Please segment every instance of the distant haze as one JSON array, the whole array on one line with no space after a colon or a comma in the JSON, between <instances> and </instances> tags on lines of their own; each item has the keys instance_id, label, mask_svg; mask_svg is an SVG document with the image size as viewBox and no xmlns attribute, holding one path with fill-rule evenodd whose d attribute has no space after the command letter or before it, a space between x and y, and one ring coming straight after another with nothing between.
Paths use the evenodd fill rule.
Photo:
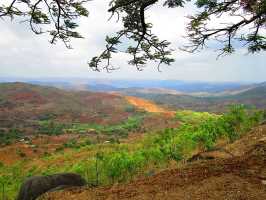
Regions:
<instances>
[{"instance_id":1,"label":"distant haze","mask_svg":"<svg viewBox=\"0 0 266 200\"><path fill-rule=\"evenodd\" d=\"M0 82L23 82L41 85L55 86L56 87L65 89L78 90L106 91L117 91L123 89L130 88L157 89L157 93L159 89L167 89L171 94L173 91L184 92L212 92L219 92L227 90L232 90L251 85L254 83L242 82L219 82L197 81L168 80L162 80L156 79L152 80L146 79L147 80L141 79L137 80L131 79L100 79L78 78L41 78L28 78L0 77ZM172 92L169 90L173 90Z\"/></svg>"}]
</instances>

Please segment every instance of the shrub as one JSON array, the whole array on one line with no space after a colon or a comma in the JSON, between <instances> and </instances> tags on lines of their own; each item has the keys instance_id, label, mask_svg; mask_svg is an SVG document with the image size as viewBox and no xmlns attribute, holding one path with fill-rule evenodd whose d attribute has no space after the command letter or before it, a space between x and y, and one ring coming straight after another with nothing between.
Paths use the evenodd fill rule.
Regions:
<instances>
[{"instance_id":1,"label":"shrub","mask_svg":"<svg viewBox=\"0 0 266 200\"><path fill-rule=\"evenodd\" d=\"M266 120L266 110L262 111L263 113L263 120Z\"/></svg>"},{"instance_id":2,"label":"shrub","mask_svg":"<svg viewBox=\"0 0 266 200\"><path fill-rule=\"evenodd\" d=\"M62 145L66 148L79 148L80 146L77 142L77 141L78 140L72 139Z\"/></svg>"},{"instance_id":3,"label":"shrub","mask_svg":"<svg viewBox=\"0 0 266 200\"><path fill-rule=\"evenodd\" d=\"M213 118L217 117L216 115L208 113L209 112L196 112L189 110L183 110L181 111L177 111L175 115L176 119L177 119L182 122L192 124L196 124L206 120L210 118Z\"/></svg>"},{"instance_id":4,"label":"shrub","mask_svg":"<svg viewBox=\"0 0 266 200\"><path fill-rule=\"evenodd\" d=\"M55 149L56 152L60 152L64 150L64 146L60 146Z\"/></svg>"},{"instance_id":5,"label":"shrub","mask_svg":"<svg viewBox=\"0 0 266 200\"><path fill-rule=\"evenodd\" d=\"M60 123L53 121L49 121L50 120L46 121L41 121L39 124L39 132L43 134L52 135L58 135L63 134L65 129L69 128L71 125Z\"/></svg>"},{"instance_id":6,"label":"shrub","mask_svg":"<svg viewBox=\"0 0 266 200\"><path fill-rule=\"evenodd\" d=\"M114 152L106 157L104 161L106 164L107 167L108 165L107 175L112 181L113 184L115 180L116 180L120 181L122 178L123 172L125 172L127 163L128 155L127 153L123 152Z\"/></svg>"},{"instance_id":7,"label":"shrub","mask_svg":"<svg viewBox=\"0 0 266 200\"><path fill-rule=\"evenodd\" d=\"M131 105L129 105L125 107L125 112L134 113L136 110L135 106Z\"/></svg>"},{"instance_id":8,"label":"shrub","mask_svg":"<svg viewBox=\"0 0 266 200\"><path fill-rule=\"evenodd\" d=\"M24 152L23 153L21 149L16 149L16 154L23 158L27 156L26 155Z\"/></svg>"},{"instance_id":9,"label":"shrub","mask_svg":"<svg viewBox=\"0 0 266 200\"><path fill-rule=\"evenodd\" d=\"M5 178L6 177L0 177L0 191L1 199L3 200L7 200L6 192L5 189L6 191L6 186L7 184Z\"/></svg>"},{"instance_id":10,"label":"shrub","mask_svg":"<svg viewBox=\"0 0 266 200\"><path fill-rule=\"evenodd\" d=\"M238 138L244 133L248 131L262 120L263 116L262 112L254 110L255 109L249 110L247 110L244 105L233 105L229 107L229 112L228 112L221 117L219 122L220 126L222 126L225 132L225 133L230 140L231 141L233 141Z\"/></svg>"},{"instance_id":11,"label":"shrub","mask_svg":"<svg viewBox=\"0 0 266 200\"><path fill-rule=\"evenodd\" d=\"M113 144L119 144L120 142L118 138L113 138L113 137L109 139L110 143Z\"/></svg>"},{"instance_id":12,"label":"shrub","mask_svg":"<svg viewBox=\"0 0 266 200\"><path fill-rule=\"evenodd\" d=\"M84 141L83 145L86 146L92 145L94 143L89 139L88 138Z\"/></svg>"},{"instance_id":13,"label":"shrub","mask_svg":"<svg viewBox=\"0 0 266 200\"><path fill-rule=\"evenodd\" d=\"M7 145L11 144L14 140L20 139L22 136L21 132L16 128L14 128L10 129L8 132L1 130L0 131L0 145Z\"/></svg>"}]
</instances>

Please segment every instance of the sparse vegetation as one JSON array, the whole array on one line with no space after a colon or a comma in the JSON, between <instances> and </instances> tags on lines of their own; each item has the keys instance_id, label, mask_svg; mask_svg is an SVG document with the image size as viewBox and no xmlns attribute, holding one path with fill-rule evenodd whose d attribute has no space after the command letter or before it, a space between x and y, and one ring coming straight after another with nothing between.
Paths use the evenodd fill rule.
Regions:
<instances>
[{"instance_id":1,"label":"sparse vegetation","mask_svg":"<svg viewBox=\"0 0 266 200\"><path fill-rule=\"evenodd\" d=\"M63 144L64 147L67 148L79 148L80 147L78 143L77 144L77 140L73 139Z\"/></svg>"},{"instance_id":2,"label":"sparse vegetation","mask_svg":"<svg viewBox=\"0 0 266 200\"><path fill-rule=\"evenodd\" d=\"M133 113L136 112L136 107L132 105L129 105L125 107L125 112Z\"/></svg>"},{"instance_id":3,"label":"sparse vegetation","mask_svg":"<svg viewBox=\"0 0 266 200\"><path fill-rule=\"evenodd\" d=\"M38 132L41 134L54 135L59 135L64 133L64 130L70 127L70 125L62 123L54 122L56 121L52 121L48 120L50 121L40 121L40 127Z\"/></svg>"},{"instance_id":4,"label":"sparse vegetation","mask_svg":"<svg viewBox=\"0 0 266 200\"><path fill-rule=\"evenodd\" d=\"M207 112L197 112L190 110L180 110L176 112L176 118L180 121L184 123L197 124L197 123L205 121L209 119L213 119L218 117L218 115L211 114Z\"/></svg>"},{"instance_id":5,"label":"sparse vegetation","mask_svg":"<svg viewBox=\"0 0 266 200\"><path fill-rule=\"evenodd\" d=\"M5 178L4 177L0 177L0 181L1 193L2 193L1 198L2 200L6 200L7 199L6 196L5 188L6 186Z\"/></svg>"},{"instance_id":6,"label":"sparse vegetation","mask_svg":"<svg viewBox=\"0 0 266 200\"><path fill-rule=\"evenodd\" d=\"M17 149L16 151L17 155L23 158L27 156L26 155L25 153L20 150L22 149Z\"/></svg>"},{"instance_id":7,"label":"sparse vegetation","mask_svg":"<svg viewBox=\"0 0 266 200\"><path fill-rule=\"evenodd\" d=\"M66 124L62 123L53 121L40 121L39 124L40 124L39 133L43 134L52 135L58 135L66 133L71 133L88 134L92 133L97 134L116 135L122 137L126 137L130 131L131 132L138 131L141 125L142 120L145 115L146 114L139 114L134 116L130 117L126 120L118 124L105 126L96 124L84 123L76 123L70 124L72 123Z\"/></svg>"},{"instance_id":8,"label":"sparse vegetation","mask_svg":"<svg viewBox=\"0 0 266 200\"><path fill-rule=\"evenodd\" d=\"M30 176L36 174L51 174L57 172L75 172L80 174L88 180L90 185L101 185L112 184L115 182L121 182L128 181L136 177L150 173L167 166L169 162L174 161L177 163L182 160L186 160L190 158L196 150L208 150L213 148L219 139L225 139L231 142L240 137L263 119L263 113L255 110L248 110L242 105L231 106L229 112L219 116L207 113L199 113L188 111L177 112L177 117L184 122L179 128L169 129L152 134L148 134L141 140L130 143L115 143L115 142L92 144L91 140L86 140L82 143L79 143L75 140L71 140L63 147L78 149L78 151L72 151L66 154L62 151L58 154L52 155L47 153L44 158L47 164L43 167L39 167L32 164L30 170L24 167L28 163L25 161L21 162L15 166L0 168L0 174L6 176L7 181L11 184L6 191L9 197L14 197L19 185L24 177ZM139 118L132 118L118 126L114 126L115 128L101 130L116 130L117 127L127 130L135 130L138 126ZM66 160L58 165L56 161L58 158ZM77 159L72 159L80 152L82 156ZM13 177L19 173L18 177Z\"/></svg>"},{"instance_id":9,"label":"sparse vegetation","mask_svg":"<svg viewBox=\"0 0 266 200\"><path fill-rule=\"evenodd\" d=\"M1 130L0 128L0 146L3 145L7 145L11 143L12 143L12 141L22 138L22 134L21 133L18 129L14 128L9 129L11 130Z\"/></svg>"}]
</instances>

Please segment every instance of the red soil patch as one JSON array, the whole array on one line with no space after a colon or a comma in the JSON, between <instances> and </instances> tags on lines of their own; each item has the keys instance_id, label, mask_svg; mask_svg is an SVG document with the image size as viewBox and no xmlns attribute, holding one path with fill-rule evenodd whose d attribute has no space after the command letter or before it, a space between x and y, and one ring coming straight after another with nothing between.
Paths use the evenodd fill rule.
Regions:
<instances>
[{"instance_id":1,"label":"red soil patch","mask_svg":"<svg viewBox=\"0 0 266 200\"><path fill-rule=\"evenodd\" d=\"M15 101L15 102L18 101L19 103L24 102L35 104L42 104L46 102L44 98L42 96L35 92L22 92L18 93L14 95L10 98L12 102Z\"/></svg>"},{"instance_id":2,"label":"red soil patch","mask_svg":"<svg viewBox=\"0 0 266 200\"><path fill-rule=\"evenodd\" d=\"M26 141L20 142L15 143L5 147L0 148L0 162L4 163L6 165L11 165L17 162L17 161L29 158L31 159L38 158L46 153L51 153L55 152L58 147L60 147L66 142L71 139L79 137L77 134L64 134L66 135L55 136L51 136L41 135L37 137L33 137L30 144Z\"/></svg>"},{"instance_id":3,"label":"red soil patch","mask_svg":"<svg viewBox=\"0 0 266 200\"><path fill-rule=\"evenodd\" d=\"M128 102L133 105L148 112L157 113L164 113L170 116L174 116L175 112L171 111L169 111L157 105L151 101L136 97L131 96L127 96L125 97Z\"/></svg>"}]
</instances>

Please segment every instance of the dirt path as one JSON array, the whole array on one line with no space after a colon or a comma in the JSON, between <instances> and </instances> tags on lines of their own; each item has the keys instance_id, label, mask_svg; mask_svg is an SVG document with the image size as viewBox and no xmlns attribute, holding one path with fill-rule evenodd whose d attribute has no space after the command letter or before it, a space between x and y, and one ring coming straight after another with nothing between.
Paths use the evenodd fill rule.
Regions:
<instances>
[{"instance_id":1,"label":"dirt path","mask_svg":"<svg viewBox=\"0 0 266 200\"><path fill-rule=\"evenodd\" d=\"M125 97L128 102L133 105L148 112L157 113L163 113L169 115L174 116L174 111L170 111L163 108L155 104L154 102L140 98L131 96L127 96Z\"/></svg>"},{"instance_id":2,"label":"dirt path","mask_svg":"<svg viewBox=\"0 0 266 200\"><path fill-rule=\"evenodd\" d=\"M134 181L128 184L120 184L109 187L102 187L94 189L86 188L75 188L64 191L47 194L44 198L46 200L131 200L208 200L262 200L266 199L266 126L262 126L250 132L251 133L238 141L238 145L243 143L241 156L236 156L231 158L225 159L203 160L190 163L180 169L166 170L153 176ZM247 143L252 134L253 140ZM231 144L231 150L235 150Z\"/></svg>"}]
</instances>

